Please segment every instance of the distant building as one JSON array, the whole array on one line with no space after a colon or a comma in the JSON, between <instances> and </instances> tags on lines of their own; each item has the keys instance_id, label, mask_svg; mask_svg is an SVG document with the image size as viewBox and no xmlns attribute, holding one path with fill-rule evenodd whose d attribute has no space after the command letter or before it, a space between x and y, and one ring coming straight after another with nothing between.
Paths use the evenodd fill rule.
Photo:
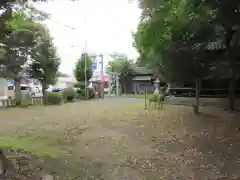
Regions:
<instances>
[{"instance_id":1,"label":"distant building","mask_svg":"<svg viewBox=\"0 0 240 180\"><path fill-rule=\"evenodd\" d=\"M149 93L154 91L154 83L153 83L156 79L156 77L152 71L146 67L142 66L138 66L134 64L132 64L130 68L132 69L132 79L131 84L130 84L126 87L121 87L124 88L125 93L144 93L145 91Z\"/></svg>"},{"instance_id":2,"label":"distant building","mask_svg":"<svg viewBox=\"0 0 240 180\"><path fill-rule=\"evenodd\" d=\"M91 79L90 78L90 82L100 81L101 79L101 57L94 55L92 55L93 67L94 67L93 70L93 75ZM108 55L106 54L104 55L103 56L103 72L104 78L103 76L104 80L104 91L107 92L108 90L109 82L109 78L110 78L107 72L108 64L108 62L114 60L111 56L112 55Z\"/></svg>"},{"instance_id":3,"label":"distant building","mask_svg":"<svg viewBox=\"0 0 240 180\"><path fill-rule=\"evenodd\" d=\"M77 82L74 76L69 76L71 75L64 77L58 77L56 83L51 87L54 88L64 89L69 87L73 87L76 82L77 84Z\"/></svg>"}]
</instances>

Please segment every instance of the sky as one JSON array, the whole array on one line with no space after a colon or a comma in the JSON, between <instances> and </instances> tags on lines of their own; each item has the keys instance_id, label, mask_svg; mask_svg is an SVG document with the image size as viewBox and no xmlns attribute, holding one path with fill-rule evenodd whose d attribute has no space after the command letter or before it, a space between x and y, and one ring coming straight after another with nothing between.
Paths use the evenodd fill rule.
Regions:
<instances>
[{"instance_id":1,"label":"sky","mask_svg":"<svg viewBox=\"0 0 240 180\"><path fill-rule=\"evenodd\" d=\"M70 0L58 0L45 3L38 3L36 8L51 14L51 18L45 22L47 25L53 38L62 62L61 61L60 71L68 74L72 74L77 58L80 56L81 52L96 53L101 53L105 55L105 61L108 61L108 54L113 52L126 53L131 59L136 58L138 54L132 45L133 40L132 36L132 32L136 31L137 25L139 21L140 13L136 3L129 3L128 0L75 0L75 2L71 2ZM66 26L68 26L75 28L73 29Z\"/></svg>"}]
</instances>

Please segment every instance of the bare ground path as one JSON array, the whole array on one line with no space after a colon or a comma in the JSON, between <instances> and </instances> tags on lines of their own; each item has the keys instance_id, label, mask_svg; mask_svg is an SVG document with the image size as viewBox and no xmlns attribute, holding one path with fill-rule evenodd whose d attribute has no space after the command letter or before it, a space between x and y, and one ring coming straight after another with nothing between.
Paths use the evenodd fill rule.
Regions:
<instances>
[{"instance_id":1,"label":"bare ground path","mask_svg":"<svg viewBox=\"0 0 240 180\"><path fill-rule=\"evenodd\" d=\"M69 179L88 179L121 180L125 179L133 180L190 179L198 180L207 179L239 179L240 158L239 157L240 148L239 121L238 115L233 115L218 109L201 109L202 112L199 117L194 117L189 107L177 106L170 106L166 105L160 112L152 111L147 112L143 110L143 100L139 99L115 99L113 98L100 101L79 102L60 106L44 107L33 107L26 109L12 109L4 111L0 111L0 130L1 134L0 145L8 150L8 156L17 152L9 152L9 148L20 149L18 154L27 154L29 163L38 166L42 169L59 177L64 180ZM26 151L22 153L22 148Z\"/></svg>"}]
</instances>

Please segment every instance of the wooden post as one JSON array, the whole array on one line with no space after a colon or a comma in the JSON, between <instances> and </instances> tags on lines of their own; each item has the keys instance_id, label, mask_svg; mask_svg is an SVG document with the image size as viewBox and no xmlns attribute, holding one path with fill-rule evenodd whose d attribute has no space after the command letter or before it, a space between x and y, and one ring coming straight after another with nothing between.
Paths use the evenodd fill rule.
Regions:
<instances>
[{"instance_id":1,"label":"wooden post","mask_svg":"<svg viewBox=\"0 0 240 180\"><path fill-rule=\"evenodd\" d=\"M194 107L194 114L197 115L198 115L199 111L199 99L200 95L201 81L200 79L196 79L196 105Z\"/></svg>"},{"instance_id":2,"label":"wooden post","mask_svg":"<svg viewBox=\"0 0 240 180\"><path fill-rule=\"evenodd\" d=\"M144 110L147 110L147 91L145 86L145 106Z\"/></svg>"}]
</instances>

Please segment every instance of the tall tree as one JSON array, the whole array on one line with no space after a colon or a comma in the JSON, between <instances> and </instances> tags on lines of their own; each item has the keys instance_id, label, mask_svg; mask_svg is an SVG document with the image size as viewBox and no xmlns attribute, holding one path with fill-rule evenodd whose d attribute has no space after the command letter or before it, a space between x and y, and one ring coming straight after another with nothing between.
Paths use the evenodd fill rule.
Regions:
<instances>
[{"instance_id":1,"label":"tall tree","mask_svg":"<svg viewBox=\"0 0 240 180\"><path fill-rule=\"evenodd\" d=\"M81 54L81 56L77 61L75 65L74 73L75 75L76 80L80 83L86 82L84 81L86 80L88 84L89 79L92 78L93 73L92 68L92 60L90 56L86 53L82 53L84 54ZM85 71L86 69L86 73ZM86 74L86 78L85 76Z\"/></svg>"},{"instance_id":2,"label":"tall tree","mask_svg":"<svg viewBox=\"0 0 240 180\"><path fill-rule=\"evenodd\" d=\"M142 20L139 25L137 33L134 36L135 40L134 44L139 52L141 57L140 59L164 76L165 80L183 83L196 81L196 96L197 100L196 103L198 108L199 100L200 80L207 75L209 68L207 64L211 62L211 60L207 58L208 54L208 45L216 41L215 27L211 25L211 18L208 12L199 4L193 3L187 0L159 1L143 0L139 2L143 9ZM206 61L206 59L210 60Z\"/></svg>"},{"instance_id":3,"label":"tall tree","mask_svg":"<svg viewBox=\"0 0 240 180\"><path fill-rule=\"evenodd\" d=\"M13 12L10 10L3 13L0 18L0 23L2 26L0 40L1 43L5 45L3 47L5 52L0 58L0 64L5 66L5 74L9 77L14 78L16 83L16 96L17 104L21 104L21 99L20 80L26 69L27 60L28 60L31 54L32 49L34 49L37 44L35 40L35 33L40 27L38 23L36 23L28 16L23 12Z\"/></svg>"},{"instance_id":4,"label":"tall tree","mask_svg":"<svg viewBox=\"0 0 240 180\"><path fill-rule=\"evenodd\" d=\"M240 7L240 1L236 0L229 1L227 0L217 1L219 0L207 1L200 1L196 0L192 1L188 0L172 1L165 1L143 0L139 0L140 6L143 10L142 19L147 21L149 24L149 21L154 19L155 15L159 13L169 12L176 17L176 21L182 27L183 22L187 22L191 17L197 18L197 20L203 22L199 24L203 28L209 27L211 23L211 27L214 31L214 35L209 38L202 39L201 41L210 44L214 42L218 44L218 48L214 49L221 49L221 52L214 51L217 54L219 54L217 59L213 61L215 67L220 68L225 67L225 71L221 71L225 74L222 74L230 79L229 88L229 106L231 110L234 110L234 99L235 86L236 82L235 80L238 76L240 62L239 61L237 50L239 46L239 41L240 19L238 18L240 14L239 5ZM182 19L179 10L186 13L190 7L189 15ZM169 22L166 16L162 16L165 23L165 27L163 23L160 29L164 29ZM153 26L148 24L144 26L146 26L149 30L153 32ZM141 47L139 43L138 49L146 49L146 42L150 42L145 40L145 47ZM162 11L168 7L175 7L170 9L174 11ZM185 3L189 6L182 9L181 4ZM206 31L197 31L203 34L207 35ZM152 43L151 47L156 47L156 43ZM185 29L189 29L190 26L186 26ZM154 30L158 34L159 31ZM183 42L187 41L183 38ZM154 27L157 28L157 23ZM172 30L173 26L172 25L170 29ZM210 57L208 52L208 57Z\"/></svg>"},{"instance_id":5,"label":"tall tree","mask_svg":"<svg viewBox=\"0 0 240 180\"><path fill-rule=\"evenodd\" d=\"M108 72L110 73L115 72L119 73L119 82L121 86L123 94L124 92L125 94L127 90L127 86L131 83L132 79L132 70L131 66L132 62L130 61L125 57L123 58L116 59L114 60L109 62L108 65Z\"/></svg>"},{"instance_id":6,"label":"tall tree","mask_svg":"<svg viewBox=\"0 0 240 180\"><path fill-rule=\"evenodd\" d=\"M48 30L46 27L42 26L37 34L38 45L32 50L31 55L31 61L29 69L29 73L32 77L37 79L41 82L43 89L43 96L45 92L45 91L48 87L48 85L51 85L55 83L57 76L58 70L60 63L60 59L57 54L56 49L53 43Z\"/></svg>"}]
</instances>

